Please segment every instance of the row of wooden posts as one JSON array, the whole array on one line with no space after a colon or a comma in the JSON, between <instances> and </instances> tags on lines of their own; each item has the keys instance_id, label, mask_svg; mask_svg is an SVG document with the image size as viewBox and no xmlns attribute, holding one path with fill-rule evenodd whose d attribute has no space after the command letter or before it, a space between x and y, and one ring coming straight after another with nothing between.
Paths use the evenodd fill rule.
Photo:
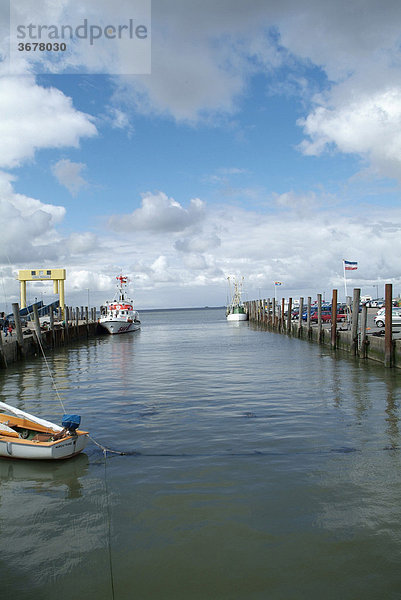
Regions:
<instances>
[{"instance_id":1,"label":"row of wooden posts","mask_svg":"<svg viewBox=\"0 0 401 600\"><path fill-rule=\"evenodd\" d=\"M338 290L333 288L331 307L331 323L330 330L324 329L321 317L322 305L322 295L317 293L317 327L312 328L311 315L312 297L308 297L305 305L304 298L300 298L298 319L294 321L292 317L292 298L288 299L287 311L285 311L285 299L281 298L281 304L270 298L259 300L249 301L245 303L250 321L255 322L271 330L317 341L318 343L329 344L333 349L340 348L348 351L363 358L372 358L379 360L379 353L374 350L369 353L369 347L372 341L372 336L367 337L367 309L364 304L360 313L360 300L361 292L360 288L354 288L352 297L347 298L349 317L347 331L339 331L337 320ZM392 330L392 301L393 295L392 284L385 284L385 309L386 313L384 333L384 341L379 339L375 346L383 346L383 361L386 367L399 366L395 364L396 346L393 339ZM302 319L306 308L306 322Z\"/></svg>"},{"instance_id":2,"label":"row of wooden posts","mask_svg":"<svg viewBox=\"0 0 401 600\"><path fill-rule=\"evenodd\" d=\"M7 367L9 362L13 362L30 354L35 353L42 344L46 347L54 347L67 344L69 341L95 334L98 329L96 308L80 307L73 308L65 306L63 311L59 307L54 313L51 309L48 315L49 326L45 329L40 326L38 306L34 303L32 312L29 316L33 326L33 336L24 336L18 303L13 303L12 308L15 327L13 331L15 335L6 339L8 343L4 344L0 333L0 366Z\"/></svg>"}]
</instances>

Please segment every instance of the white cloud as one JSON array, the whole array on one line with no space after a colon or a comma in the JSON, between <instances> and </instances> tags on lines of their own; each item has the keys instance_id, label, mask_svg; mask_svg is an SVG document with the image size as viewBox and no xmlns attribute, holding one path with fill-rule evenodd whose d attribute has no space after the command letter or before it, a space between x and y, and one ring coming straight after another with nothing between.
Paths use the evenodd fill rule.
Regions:
<instances>
[{"instance_id":1,"label":"white cloud","mask_svg":"<svg viewBox=\"0 0 401 600\"><path fill-rule=\"evenodd\" d=\"M400 176L401 158L401 88L394 87L386 90L381 90L369 96L360 95L358 99L350 103L338 106L334 109L319 107L304 120L300 123L311 140L302 142L302 149L305 154L318 155L334 144L341 152L358 154L364 157L385 175Z\"/></svg>"},{"instance_id":2,"label":"white cloud","mask_svg":"<svg viewBox=\"0 0 401 600\"><path fill-rule=\"evenodd\" d=\"M57 229L64 219L67 211L63 206L53 205L41 202L40 200L16 193L13 188L14 176L0 171L0 212L5 224L0 242L0 261L9 265L18 265L23 268L33 265L39 266L54 262L58 264L72 261L73 256L82 261L82 256L100 248L99 241L95 235L89 232L74 233L67 237L63 236Z\"/></svg>"},{"instance_id":3,"label":"white cloud","mask_svg":"<svg viewBox=\"0 0 401 600\"><path fill-rule=\"evenodd\" d=\"M71 289L81 292L86 292L89 290L93 295L93 292L104 292L110 289L112 283L110 276L100 273L96 273L92 270L81 269L72 267L67 270L66 286Z\"/></svg>"},{"instance_id":4,"label":"white cloud","mask_svg":"<svg viewBox=\"0 0 401 600\"><path fill-rule=\"evenodd\" d=\"M59 148L68 146L77 147L81 137L96 136L96 129L90 116L74 109L71 100L60 91L54 88L46 88L36 85L32 77L0 77L0 168L8 168L18 166L25 160L33 158L35 151L44 148Z\"/></svg>"},{"instance_id":5,"label":"white cloud","mask_svg":"<svg viewBox=\"0 0 401 600\"><path fill-rule=\"evenodd\" d=\"M68 159L61 159L52 166L52 172L59 182L59 183L67 188L73 196L76 196L80 189L86 187L88 183L81 174L86 167L85 163L78 163L72 162Z\"/></svg>"},{"instance_id":6,"label":"white cloud","mask_svg":"<svg viewBox=\"0 0 401 600\"><path fill-rule=\"evenodd\" d=\"M70 235L66 242L69 252L74 255L76 254L78 255L87 254L90 252L92 252L100 246L99 241L96 235L90 232L85 232L83 233L74 233Z\"/></svg>"},{"instance_id":7,"label":"white cloud","mask_svg":"<svg viewBox=\"0 0 401 600\"><path fill-rule=\"evenodd\" d=\"M107 108L107 112L103 117L106 122L110 124L113 128L117 129L121 129L125 131L130 138L134 131L134 127L130 121L130 117L128 113L116 107L110 106Z\"/></svg>"},{"instance_id":8,"label":"white cloud","mask_svg":"<svg viewBox=\"0 0 401 600\"><path fill-rule=\"evenodd\" d=\"M155 194L147 193L142 196L142 206L128 215L117 215L110 217L108 223L110 228L116 231L141 231L164 232L173 232L182 231L193 225L198 223L202 220L204 212L204 203L198 199L191 199L188 209L184 207L179 203L162 192Z\"/></svg>"},{"instance_id":9,"label":"white cloud","mask_svg":"<svg viewBox=\"0 0 401 600\"><path fill-rule=\"evenodd\" d=\"M210 235L202 236L197 235L190 237L177 239L174 245L175 249L181 252L188 253L200 253L209 251L220 246L222 241L216 233L211 233Z\"/></svg>"}]
</instances>

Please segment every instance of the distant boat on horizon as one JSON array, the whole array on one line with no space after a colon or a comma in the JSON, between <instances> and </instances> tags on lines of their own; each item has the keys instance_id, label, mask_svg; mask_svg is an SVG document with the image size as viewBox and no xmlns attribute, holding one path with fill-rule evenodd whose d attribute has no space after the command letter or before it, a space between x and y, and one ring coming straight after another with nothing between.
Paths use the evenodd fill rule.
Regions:
<instances>
[{"instance_id":1,"label":"distant boat on horizon","mask_svg":"<svg viewBox=\"0 0 401 600\"><path fill-rule=\"evenodd\" d=\"M229 286L230 294L230 300L227 306L226 315L227 321L243 321L248 320L248 315L247 313L241 297L242 294L243 276L239 282L234 277L232 282L233 288L231 291L231 286L230 277L228 277Z\"/></svg>"}]
</instances>

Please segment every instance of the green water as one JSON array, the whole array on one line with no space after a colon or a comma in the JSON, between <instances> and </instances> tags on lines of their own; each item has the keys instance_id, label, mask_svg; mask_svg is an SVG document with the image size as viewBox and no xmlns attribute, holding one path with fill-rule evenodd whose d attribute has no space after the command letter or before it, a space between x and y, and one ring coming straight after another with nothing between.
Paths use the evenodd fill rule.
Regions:
<instances>
[{"instance_id":1,"label":"green water","mask_svg":"<svg viewBox=\"0 0 401 600\"><path fill-rule=\"evenodd\" d=\"M127 454L106 454L93 443L77 458L50 464L0 460L0 579L3 598L73 599L164 600L318 600L401 599L401 463L400 417L401 373L371 364L362 366L345 357L334 358L328 349L280 335L255 330L248 322L227 323L224 309L141 313L142 331L120 336L105 336L48 357L52 374L67 411L81 413L83 425L99 443ZM62 411L43 360L39 358L1 373L0 399L58 423Z\"/></svg>"}]
</instances>

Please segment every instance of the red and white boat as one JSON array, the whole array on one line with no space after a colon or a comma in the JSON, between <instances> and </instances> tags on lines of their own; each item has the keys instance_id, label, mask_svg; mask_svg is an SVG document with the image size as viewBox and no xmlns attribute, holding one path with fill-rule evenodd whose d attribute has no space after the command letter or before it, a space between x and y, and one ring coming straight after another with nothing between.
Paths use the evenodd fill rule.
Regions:
<instances>
[{"instance_id":1,"label":"red and white boat","mask_svg":"<svg viewBox=\"0 0 401 600\"><path fill-rule=\"evenodd\" d=\"M134 309L133 300L128 298L126 291L128 281L128 277L120 275L115 278L118 280L116 299L111 302L107 301L101 310L101 315L99 319L99 324L111 334L119 334L134 331L139 329L141 325L138 312Z\"/></svg>"}]
</instances>

